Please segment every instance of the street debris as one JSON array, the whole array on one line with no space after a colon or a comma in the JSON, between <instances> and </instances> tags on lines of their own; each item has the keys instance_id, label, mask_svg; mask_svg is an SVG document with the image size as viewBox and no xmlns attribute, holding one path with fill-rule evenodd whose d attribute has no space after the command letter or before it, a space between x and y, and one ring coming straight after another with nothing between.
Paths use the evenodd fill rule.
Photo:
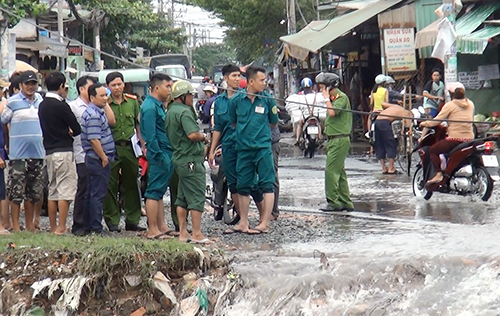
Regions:
<instances>
[{"instance_id":1,"label":"street debris","mask_svg":"<svg viewBox=\"0 0 500 316\"><path fill-rule=\"evenodd\" d=\"M161 291L170 302L171 306L175 307L177 304L177 300L174 293L171 288L170 286L170 282L165 276L162 272L158 271L153 278L153 281L156 288Z\"/></svg>"}]
</instances>

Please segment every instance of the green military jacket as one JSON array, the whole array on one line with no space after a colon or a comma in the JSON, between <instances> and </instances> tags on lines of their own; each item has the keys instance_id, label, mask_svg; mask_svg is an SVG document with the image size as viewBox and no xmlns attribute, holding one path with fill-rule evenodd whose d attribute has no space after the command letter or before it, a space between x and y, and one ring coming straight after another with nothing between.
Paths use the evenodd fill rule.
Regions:
<instances>
[{"instance_id":1,"label":"green military jacket","mask_svg":"<svg viewBox=\"0 0 500 316\"><path fill-rule=\"evenodd\" d=\"M203 141L194 142L188 138L188 135L199 131L199 127L196 121L196 115L192 109L192 108L184 104L174 102L169 105L165 122L167 135L173 149L173 156L172 160L175 165L191 162L203 162L204 156L204 145Z\"/></svg>"},{"instance_id":2,"label":"green military jacket","mask_svg":"<svg viewBox=\"0 0 500 316\"><path fill-rule=\"evenodd\" d=\"M327 112L327 117L325 121L325 133L327 136L342 135L350 135L352 130L352 112L348 111L343 111L339 109L351 110L351 107L349 99L347 95L339 89L337 87L335 95L331 97L331 101L333 108L336 108L334 117L330 116Z\"/></svg>"},{"instance_id":3,"label":"green military jacket","mask_svg":"<svg viewBox=\"0 0 500 316\"><path fill-rule=\"evenodd\" d=\"M115 142L124 141L129 141L135 132L135 128L139 121L140 106L136 96L129 94L124 94L122 103L120 104L114 101L112 97L110 97L110 106L115 115L116 123L111 128L113 138Z\"/></svg>"}]
</instances>

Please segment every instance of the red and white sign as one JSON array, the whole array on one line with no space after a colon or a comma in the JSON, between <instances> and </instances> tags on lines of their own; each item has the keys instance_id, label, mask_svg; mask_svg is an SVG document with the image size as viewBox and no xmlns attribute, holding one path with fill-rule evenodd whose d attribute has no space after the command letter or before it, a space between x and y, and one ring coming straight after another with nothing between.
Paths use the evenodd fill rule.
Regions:
<instances>
[{"instance_id":1,"label":"red and white sign","mask_svg":"<svg viewBox=\"0 0 500 316\"><path fill-rule=\"evenodd\" d=\"M414 71L417 67L415 49L415 43L414 28L399 28L397 29L384 29L384 43L386 58L386 62L387 72L391 73L395 72Z\"/></svg>"}]
</instances>

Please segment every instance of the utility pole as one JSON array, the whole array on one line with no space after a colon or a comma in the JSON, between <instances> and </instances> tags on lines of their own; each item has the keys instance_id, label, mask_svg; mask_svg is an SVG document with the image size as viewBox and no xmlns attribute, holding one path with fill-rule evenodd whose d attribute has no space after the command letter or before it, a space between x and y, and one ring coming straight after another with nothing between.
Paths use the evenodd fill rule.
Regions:
<instances>
[{"instance_id":1,"label":"utility pole","mask_svg":"<svg viewBox=\"0 0 500 316\"><path fill-rule=\"evenodd\" d=\"M295 4L295 0L287 0L287 18L288 34L296 34L296 23ZM287 81L288 95L296 93L297 91L295 83L295 80L292 68L290 64L290 59L288 59L287 64Z\"/></svg>"},{"instance_id":2,"label":"utility pole","mask_svg":"<svg viewBox=\"0 0 500 316\"><path fill-rule=\"evenodd\" d=\"M319 50L319 70L322 71L323 67L323 58L321 48ZM319 22L320 18L319 1L320 0L316 0L316 7L317 19Z\"/></svg>"},{"instance_id":3,"label":"utility pole","mask_svg":"<svg viewBox=\"0 0 500 316\"><path fill-rule=\"evenodd\" d=\"M101 67L101 63L100 52L101 48L100 35L100 20L99 22L98 20L97 25L95 25L93 29L94 42L95 52L94 50L94 55L95 71L99 71L102 70Z\"/></svg>"},{"instance_id":4,"label":"utility pole","mask_svg":"<svg viewBox=\"0 0 500 316\"><path fill-rule=\"evenodd\" d=\"M457 64L457 59L456 42L449 48L449 53L445 55L444 62L444 74L445 84L448 85L449 83L458 81ZM455 20L456 18L455 5L453 0L443 0L443 12L444 16L448 18L454 30L455 28Z\"/></svg>"},{"instance_id":5,"label":"utility pole","mask_svg":"<svg viewBox=\"0 0 500 316\"><path fill-rule=\"evenodd\" d=\"M64 36L63 12L63 10L64 0L58 0L58 12L57 16L58 22L58 33L59 43L64 44L63 38ZM65 68L64 66L65 62L65 58L60 56L59 61L59 68L61 72L64 72Z\"/></svg>"}]
</instances>

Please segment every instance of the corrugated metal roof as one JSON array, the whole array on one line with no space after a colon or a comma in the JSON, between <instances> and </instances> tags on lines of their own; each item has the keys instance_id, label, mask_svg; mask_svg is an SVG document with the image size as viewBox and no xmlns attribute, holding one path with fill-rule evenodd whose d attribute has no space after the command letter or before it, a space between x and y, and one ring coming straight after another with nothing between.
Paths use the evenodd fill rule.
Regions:
<instances>
[{"instance_id":1,"label":"corrugated metal roof","mask_svg":"<svg viewBox=\"0 0 500 316\"><path fill-rule=\"evenodd\" d=\"M383 11L384 11L401 2L403 0L380 0L366 7L330 20L324 21L313 21L299 32L295 34L279 37L283 42L314 52L327 44L340 37L361 24Z\"/></svg>"},{"instance_id":2,"label":"corrugated metal roof","mask_svg":"<svg viewBox=\"0 0 500 316\"><path fill-rule=\"evenodd\" d=\"M443 4L442 0L418 0L415 5L416 13L416 22L417 32L422 30L427 26L433 23L438 18L434 11ZM419 54L420 58L430 58L432 51L432 47L427 47L419 49Z\"/></svg>"},{"instance_id":3,"label":"corrugated metal roof","mask_svg":"<svg viewBox=\"0 0 500 316\"><path fill-rule=\"evenodd\" d=\"M455 26L457 37L460 37L471 34L475 30L495 11L500 7L499 3L493 4L475 5L473 9L466 13L457 20Z\"/></svg>"},{"instance_id":4,"label":"corrugated metal roof","mask_svg":"<svg viewBox=\"0 0 500 316\"><path fill-rule=\"evenodd\" d=\"M500 35L500 26L487 26L479 30L461 38L457 40L457 51L463 54L482 54L486 48L488 44L490 39L496 36Z\"/></svg>"}]
</instances>

